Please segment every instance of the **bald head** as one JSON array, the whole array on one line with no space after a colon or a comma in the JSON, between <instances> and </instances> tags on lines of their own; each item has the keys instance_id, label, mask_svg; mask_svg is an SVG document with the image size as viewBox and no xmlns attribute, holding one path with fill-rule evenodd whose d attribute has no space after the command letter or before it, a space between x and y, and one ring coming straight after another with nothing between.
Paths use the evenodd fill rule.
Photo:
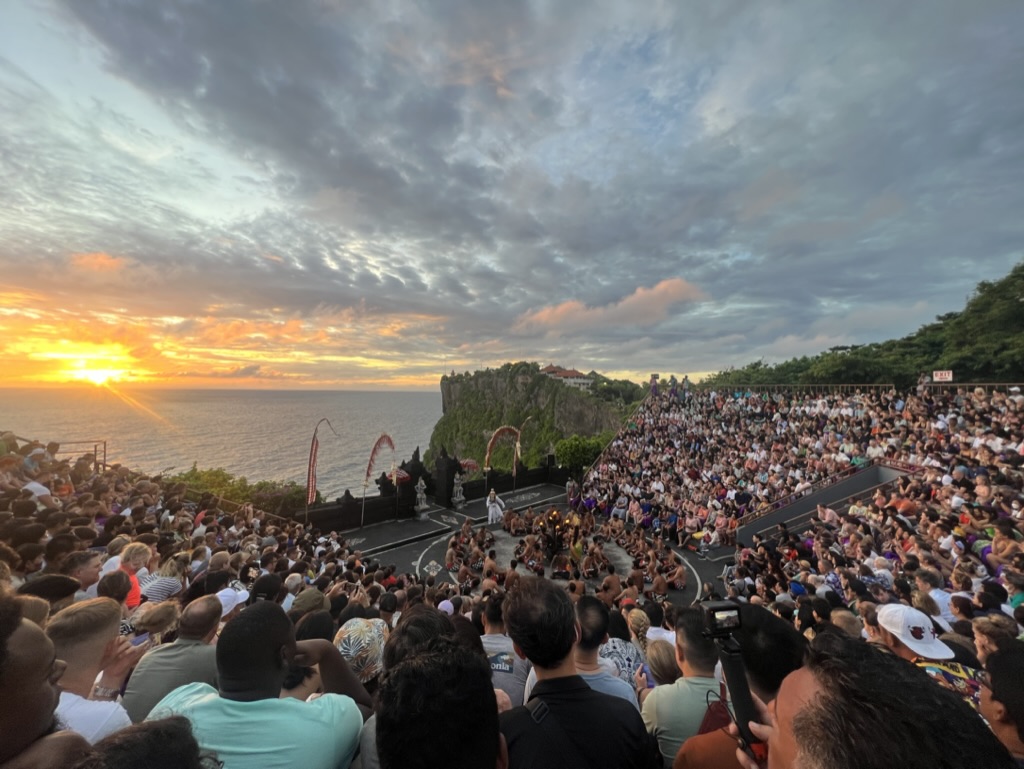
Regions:
<instances>
[{"instance_id":1,"label":"bald head","mask_svg":"<svg viewBox=\"0 0 1024 769\"><path fill-rule=\"evenodd\" d=\"M182 612L179 624L179 636L184 639L193 640L205 640L218 626L222 613L222 605L216 595L208 595L191 602Z\"/></svg>"}]
</instances>

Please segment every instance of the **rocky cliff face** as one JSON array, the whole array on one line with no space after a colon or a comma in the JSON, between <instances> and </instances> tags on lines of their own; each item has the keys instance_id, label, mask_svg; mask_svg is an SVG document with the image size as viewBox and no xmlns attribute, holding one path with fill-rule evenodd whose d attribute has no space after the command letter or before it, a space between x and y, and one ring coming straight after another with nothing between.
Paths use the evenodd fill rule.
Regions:
<instances>
[{"instance_id":1,"label":"rocky cliff face","mask_svg":"<svg viewBox=\"0 0 1024 769\"><path fill-rule=\"evenodd\" d=\"M483 464L487 442L495 429L506 424L523 429L521 442L524 464L536 467L554 448L556 441L574 434L592 436L616 431L622 422L623 411L615 405L540 374L537 364L519 363L505 365L500 369L442 377L441 384L443 416L435 426L427 455L429 464L443 446L450 455L455 454L461 459L472 458ZM495 451L492 462L495 468L511 467L511 445L504 445Z\"/></svg>"}]
</instances>

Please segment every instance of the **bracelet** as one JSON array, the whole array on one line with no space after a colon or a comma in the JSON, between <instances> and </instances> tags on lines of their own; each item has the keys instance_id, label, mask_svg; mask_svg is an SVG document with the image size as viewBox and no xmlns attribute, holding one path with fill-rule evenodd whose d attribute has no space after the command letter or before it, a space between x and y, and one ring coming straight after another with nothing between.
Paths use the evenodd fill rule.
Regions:
<instances>
[{"instance_id":1,"label":"bracelet","mask_svg":"<svg viewBox=\"0 0 1024 769\"><path fill-rule=\"evenodd\" d=\"M103 687L97 684L93 689L93 698L96 699L116 700L120 693L120 689Z\"/></svg>"}]
</instances>

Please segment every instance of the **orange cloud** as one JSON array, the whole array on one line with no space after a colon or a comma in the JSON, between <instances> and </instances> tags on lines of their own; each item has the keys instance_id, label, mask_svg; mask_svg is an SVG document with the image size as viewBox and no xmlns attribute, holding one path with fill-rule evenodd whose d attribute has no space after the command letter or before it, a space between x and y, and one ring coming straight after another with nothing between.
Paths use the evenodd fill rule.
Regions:
<instances>
[{"instance_id":1,"label":"orange cloud","mask_svg":"<svg viewBox=\"0 0 1024 769\"><path fill-rule=\"evenodd\" d=\"M588 307L576 299L523 314L516 322L513 329L520 332L545 331L552 333L568 332L618 326L650 327L666 319L671 308L680 303L700 301L706 298L705 294L696 287L681 278L672 278L660 282L651 288L639 287L631 294L617 303L601 307Z\"/></svg>"},{"instance_id":2,"label":"orange cloud","mask_svg":"<svg viewBox=\"0 0 1024 769\"><path fill-rule=\"evenodd\" d=\"M123 269L128 263L127 259L120 257L115 257L103 252L94 252L90 253L80 253L72 254L71 259L72 266L78 269L93 272L117 272Z\"/></svg>"}]
</instances>

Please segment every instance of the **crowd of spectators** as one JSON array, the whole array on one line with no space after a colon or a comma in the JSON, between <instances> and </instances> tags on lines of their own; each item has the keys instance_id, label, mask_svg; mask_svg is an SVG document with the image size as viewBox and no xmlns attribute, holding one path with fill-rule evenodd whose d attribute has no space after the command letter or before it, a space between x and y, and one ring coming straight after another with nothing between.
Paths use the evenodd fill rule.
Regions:
<instances>
[{"instance_id":1,"label":"crowd of spectators","mask_svg":"<svg viewBox=\"0 0 1024 769\"><path fill-rule=\"evenodd\" d=\"M572 551L583 521L599 545L637 547L634 574L619 575L605 563L600 590L588 595L586 582L559 583L514 564L487 580L489 531L463 530L452 544L485 576L464 587L407 574L355 551L341 536L241 507L231 511L210 495L189 499L183 487L96 464L92 456L62 462L59 448L1 436L0 463L0 767L452 767L755 767L757 751L741 742L729 708L717 645L706 633L702 610L665 603L649 586L679 561L662 561L663 548L736 535L738 519L849 468L882 458L916 469L885 493L834 509L822 507L809 525L736 544L736 558L719 582L703 584L700 599L731 599L739 608L738 641L758 716L751 729L764 744L770 767L1024 767L1024 576L1021 399L1019 392L887 393L811 396L776 393L720 393L673 389L650 396L571 497L565 536L571 572L591 550ZM516 511L504 511L503 524L514 530Z\"/></svg>"}]
</instances>

